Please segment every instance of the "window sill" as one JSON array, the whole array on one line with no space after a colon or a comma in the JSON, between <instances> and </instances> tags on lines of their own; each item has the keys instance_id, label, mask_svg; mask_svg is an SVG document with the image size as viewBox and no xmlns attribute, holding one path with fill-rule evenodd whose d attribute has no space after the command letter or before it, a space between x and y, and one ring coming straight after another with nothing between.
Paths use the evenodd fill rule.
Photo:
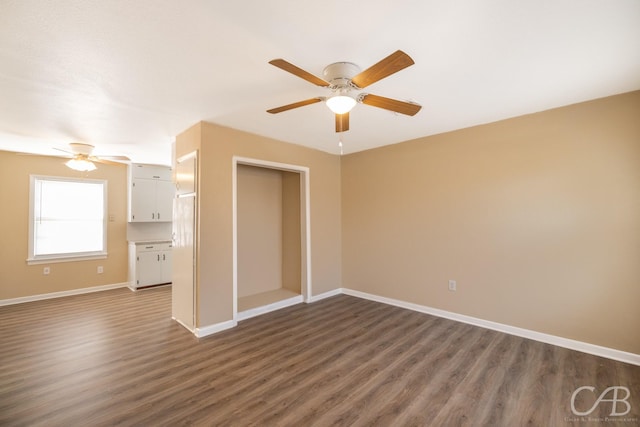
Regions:
<instances>
[{"instance_id":1,"label":"window sill","mask_svg":"<svg viewBox=\"0 0 640 427\"><path fill-rule=\"evenodd\" d=\"M40 256L36 258L29 258L26 260L28 265L33 265L51 263L72 262L81 261L102 259L106 259L108 254L106 252L102 253L96 253L80 255L62 255Z\"/></svg>"}]
</instances>

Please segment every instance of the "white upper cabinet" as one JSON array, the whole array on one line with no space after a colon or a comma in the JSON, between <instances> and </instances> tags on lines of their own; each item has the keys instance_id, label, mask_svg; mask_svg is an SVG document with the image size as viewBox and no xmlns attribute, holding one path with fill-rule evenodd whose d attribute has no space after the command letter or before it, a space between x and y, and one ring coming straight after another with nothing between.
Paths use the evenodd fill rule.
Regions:
<instances>
[{"instance_id":1,"label":"white upper cabinet","mask_svg":"<svg viewBox=\"0 0 640 427\"><path fill-rule=\"evenodd\" d=\"M162 166L135 164L131 164L129 170L129 213L128 218L129 222L172 222L173 200L175 193L175 186L172 181L171 172L171 168Z\"/></svg>"}]
</instances>

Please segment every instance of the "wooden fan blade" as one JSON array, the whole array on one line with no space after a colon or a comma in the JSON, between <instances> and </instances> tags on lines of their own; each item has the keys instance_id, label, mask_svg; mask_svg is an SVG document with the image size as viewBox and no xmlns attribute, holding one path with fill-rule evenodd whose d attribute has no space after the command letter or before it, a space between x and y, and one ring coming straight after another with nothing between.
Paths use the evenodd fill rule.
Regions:
<instances>
[{"instance_id":1,"label":"wooden fan blade","mask_svg":"<svg viewBox=\"0 0 640 427\"><path fill-rule=\"evenodd\" d=\"M55 147L52 148L55 150L60 151L64 153L69 156L73 156L76 154L70 151Z\"/></svg>"},{"instance_id":2,"label":"wooden fan blade","mask_svg":"<svg viewBox=\"0 0 640 427\"><path fill-rule=\"evenodd\" d=\"M93 162L98 163L112 165L123 165L126 163L120 162L109 160L107 160L103 158L92 157L88 159Z\"/></svg>"},{"instance_id":3,"label":"wooden fan blade","mask_svg":"<svg viewBox=\"0 0 640 427\"><path fill-rule=\"evenodd\" d=\"M285 111L301 107L319 102L323 101L323 98L317 97L318 98L313 98L298 102L267 110L268 113L275 114Z\"/></svg>"},{"instance_id":4,"label":"wooden fan blade","mask_svg":"<svg viewBox=\"0 0 640 427\"><path fill-rule=\"evenodd\" d=\"M356 85L359 88L364 88L386 77L414 64L412 58L402 51L398 50L352 78L352 83Z\"/></svg>"},{"instance_id":5,"label":"wooden fan blade","mask_svg":"<svg viewBox=\"0 0 640 427\"><path fill-rule=\"evenodd\" d=\"M22 156L45 156L49 157L66 158L70 158L73 156L69 154L68 155L44 153L40 153L22 152L15 152L15 154Z\"/></svg>"},{"instance_id":6,"label":"wooden fan blade","mask_svg":"<svg viewBox=\"0 0 640 427\"><path fill-rule=\"evenodd\" d=\"M117 165L121 165L132 160L125 156L89 156L88 160L93 162L107 164Z\"/></svg>"},{"instance_id":7,"label":"wooden fan blade","mask_svg":"<svg viewBox=\"0 0 640 427\"><path fill-rule=\"evenodd\" d=\"M336 132L341 132L348 131L349 129L349 112L342 114L336 114L335 116L335 120Z\"/></svg>"},{"instance_id":8,"label":"wooden fan blade","mask_svg":"<svg viewBox=\"0 0 640 427\"><path fill-rule=\"evenodd\" d=\"M120 156L100 155L96 157L103 160L123 161L131 161L131 159L126 156L118 155Z\"/></svg>"},{"instance_id":9,"label":"wooden fan blade","mask_svg":"<svg viewBox=\"0 0 640 427\"><path fill-rule=\"evenodd\" d=\"M297 76L311 83L319 86L326 87L330 85L330 83L282 59L274 59L268 63Z\"/></svg>"},{"instance_id":10,"label":"wooden fan blade","mask_svg":"<svg viewBox=\"0 0 640 427\"><path fill-rule=\"evenodd\" d=\"M364 104L388 110L407 115L413 116L419 112L421 108L420 104L411 103L388 98L370 94L365 94L362 98L361 102Z\"/></svg>"}]
</instances>

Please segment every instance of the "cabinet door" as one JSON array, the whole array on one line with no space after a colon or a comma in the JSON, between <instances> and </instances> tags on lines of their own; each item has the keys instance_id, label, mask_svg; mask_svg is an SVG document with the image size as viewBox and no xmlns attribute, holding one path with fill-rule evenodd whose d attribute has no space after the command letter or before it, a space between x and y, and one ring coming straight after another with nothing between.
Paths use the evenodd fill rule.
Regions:
<instances>
[{"instance_id":1,"label":"cabinet door","mask_svg":"<svg viewBox=\"0 0 640 427\"><path fill-rule=\"evenodd\" d=\"M137 178L150 179L170 181L172 179L171 174L171 167L149 165L141 164L130 164L130 171L131 177L135 179Z\"/></svg>"},{"instance_id":2,"label":"cabinet door","mask_svg":"<svg viewBox=\"0 0 640 427\"><path fill-rule=\"evenodd\" d=\"M172 282L172 250L161 251L161 271L162 279L161 283L168 283Z\"/></svg>"},{"instance_id":3,"label":"cabinet door","mask_svg":"<svg viewBox=\"0 0 640 427\"><path fill-rule=\"evenodd\" d=\"M137 281L137 286L144 286L162 283L161 252L159 251L144 251L142 252L138 252L137 257L137 267L136 271Z\"/></svg>"},{"instance_id":4,"label":"cabinet door","mask_svg":"<svg viewBox=\"0 0 640 427\"><path fill-rule=\"evenodd\" d=\"M173 199L175 196L175 187L172 181L157 180L156 183L156 211L155 220L168 222L172 221Z\"/></svg>"},{"instance_id":5,"label":"cabinet door","mask_svg":"<svg viewBox=\"0 0 640 427\"><path fill-rule=\"evenodd\" d=\"M131 222L144 222L155 221L157 213L156 208L156 181L149 179L140 179L138 178L133 180L131 191Z\"/></svg>"}]
</instances>

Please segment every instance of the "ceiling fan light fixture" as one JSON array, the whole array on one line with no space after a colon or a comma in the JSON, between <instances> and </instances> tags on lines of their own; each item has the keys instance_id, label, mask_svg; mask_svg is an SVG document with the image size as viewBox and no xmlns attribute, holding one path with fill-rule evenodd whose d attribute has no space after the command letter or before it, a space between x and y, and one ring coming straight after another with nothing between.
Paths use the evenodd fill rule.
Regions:
<instances>
[{"instance_id":1,"label":"ceiling fan light fixture","mask_svg":"<svg viewBox=\"0 0 640 427\"><path fill-rule=\"evenodd\" d=\"M74 170L84 172L92 171L97 169L94 163L86 159L73 158L65 163L66 166Z\"/></svg>"},{"instance_id":2,"label":"ceiling fan light fixture","mask_svg":"<svg viewBox=\"0 0 640 427\"><path fill-rule=\"evenodd\" d=\"M342 114L350 112L356 104L358 102L350 96L344 95L337 95L327 99L326 104L329 109L336 114Z\"/></svg>"},{"instance_id":3,"label":"ceiling fan light fixture","mask_svg":"<svg viewBox=\"0 0 640 427\"><path fill-rule=\"evenodd\" d=\"M365 93L356 93L372 84L414 64L413 59L403 51L398 50L363 71L356 64L348 62L338 62L330 64L323 71L324 78L318 77L306 71L283 59L274 59L268 63L313 84L331 90L331 97L317 97L285 105L267 110L267 113L275 114L320 102L325 101L327 106L335 115L335 128L337 133L349 131L349 113L358 102L363 104L410 116L414 115L422 108L418 103L406 102Z\"/></svg>"}]
</instances>

